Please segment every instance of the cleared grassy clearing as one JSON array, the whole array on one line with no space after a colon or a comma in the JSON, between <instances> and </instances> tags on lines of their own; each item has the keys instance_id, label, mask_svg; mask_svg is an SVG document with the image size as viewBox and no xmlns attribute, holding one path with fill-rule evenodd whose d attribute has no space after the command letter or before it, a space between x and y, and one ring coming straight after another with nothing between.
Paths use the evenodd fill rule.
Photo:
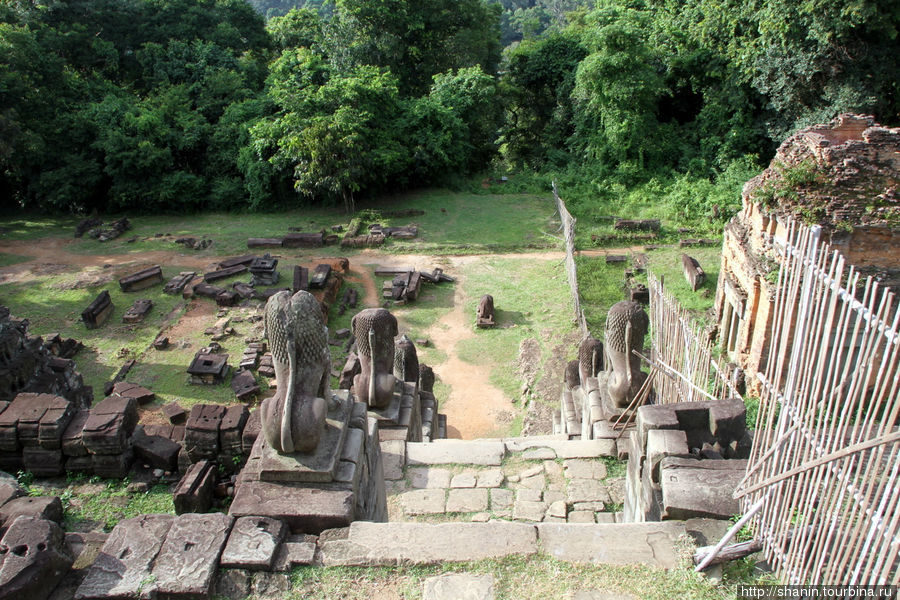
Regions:
<instances>
[{"instance_id":1,"label":"cleared grassy clearing","mask_svg":"<svg viewBox=\"0 0 900 600\"><path fill-rule=\"evenodd\" d=\"M418 192L359 203L360 214L365 217L365 226L376 222L386 226L416 224L419 228L419 239L398 241L389 239L384 246L385 251L401 253L466 254L554 247L558 246L558 241L544 233L557 234L558 224L551 197L531 194L489 195L450 192L445 190L424 190ZM281 212L240 214L208 213L192 215L129 215L132 228L115 240L100 242L86 236L68 245L67 251L83 254L139 254L146 251L174 250L200 257L216 257L247 253L246 240L251 237L278 237L289 233L289 228L297 228L305 232L331 231L331 227L339 225L346 229L352 218L337 208L314 207ZM79 219L72 217L46 217L38 215L0 220L4 238L12 241L36 239L46 237L71 238ZM210 238L214 242L209 248L197 251L187 250L173 242L178 237ZM313 250L316 256L352 255L357 253L333 245ZM388 213L412 209L424 210L426 214L412 217L390 217ZM112 221L122 215L102 215L103 221Z\"/></svg>"},{"instance_id":2,"label":"cleared grassy clearing","mask_svg":"<svg viewBox=\"0 0 900 600\"><path fill-rule=\"evenodd\" d=\"M374 597L381 599L421 599L425 579L446 573L489 574L494 577L494 595L499 600L569 600L578 593L596 591L599 597L635 598L645 600L669 600L673 598L688 598L694 600L722 600L734 597L734 585L739 582L747 582L745 578L735 579L727 573L722 582L718 584L693 572L687 565L668 571L646 567L628 567L580 565L560 561L544 555L525 557L509 557L504 559L430 566L402 566L361 568L339 567L299 567L291 573L292 590L284 595L285 599L366 599Z\"/></svg>"}]
</instances>

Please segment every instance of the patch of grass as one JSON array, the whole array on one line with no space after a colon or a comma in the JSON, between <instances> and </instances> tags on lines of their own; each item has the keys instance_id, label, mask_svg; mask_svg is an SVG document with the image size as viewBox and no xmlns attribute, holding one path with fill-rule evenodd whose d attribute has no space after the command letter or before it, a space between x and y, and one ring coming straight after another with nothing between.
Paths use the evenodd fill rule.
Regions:
<instances>
[{"instance_id":1,"label":"patch of grass","mask_svg":"<svg viewBox=\"0 0 900 600\"><path fill-rule=\"evenodd\" d=\"M551 196L528 194L489 195L434 189L383 197L359 203L360 212L367 211L371 221L387 226L418 224L420 236L413 240L388 240L384 247L387 252L468 253L555 247L559 241L547 234L555 235L559 226ZM346 231L352 217L335 208L307 207L291 211L241 214L207 213L191 215L129 215L132 228L115 240L100 242L86 236L74 241L66 249L83 254L135 254L156 250L174 250L190 255L214 257L248 253L246 242L249 237L279 237L289 233L289 226L306 232L331 231L332 226L339 225ZM25 240L46 237L70 238L79 219L36 216L28 216L0 222L7 240ZM214 243L203 251L188 250L173 241L180 237L209 238ZM351 254L337 244L315 249L316 256L334 256ZM425 214L413 217L388 217L386 213L407 209L425 210ZM123 215L100 215L106 223Z\"/></svg>"},{"instance_id":2,"label":"patch of grass","mask_svg":"<svg viewBox=\"0 0 900 600\"><path fill-rule=\"evenodd\" d=\"M605 480L608 479L624 477L626 475L627 465L627 461L619 460L613 457L601 457L601 459L604 463L606 467L607 473Z\"/></svg>"},{"instance_id":3,"label":"patch of grass","mask_svg":"<svg viewBox=\"0 0 900 600\"><path fill-rule=\"evenodd\" d=\"M707 311L714 306L716 289L721 262L721 246L705 248L700 247L679 249L675 248L656 249L649 252L649 268L658 278L663 277L666 289L671 292L683 307L695 314L698 319L702 319ZM692 291L684 276L681 259L681 254L687 254L697 260L707 275L705 282L697 291ZM637 280L646 283L646 275L637 275Z\"/></svg>"},{"instance_id":4,"label":"patch of grass","mask_svg":"<svg viewBox=\"0 0 900 600\"><path fill-rule=\"evenodd\" d=\"M418 237L411 240L388 240L384 247L386 251L403 253L468 254L509 251L531 248L553 248L559 246L559 241L552 235L557 235L559 223L551 194L542 195L526 194L491 194L455 193L444 190L426 190L408 194L379 199L370 205L360 204L361 208L370 208L382 215L391 211L413 209L424 210L426 214L412 217L380 218L380 224L392 226L415 224L419 229Z\"/></svg>"},{"instance_id":5,"label":"patch of grass","mask_svg":"<svg viewBox=\"0 0 900 600\"><path fill-rule=\"evenodd\" d=\"M733 598L735 582L750 583L752 574L737 581L728 577L719 584L693 572L688 564L669 571L643 566L584 565L564 562L542 554L525 557L515 556L501 559L425 566L409 565L361 568L347 567L298 567L291 572L292 590L284 597L288 599L308 598L313 599L344 598L349 600L371 598L375 589L390 597L421 598L425 579L448 573L489 574L494 577L494 593L498 600L566 600L580 592L596 591L604 595L652 600L667 600L671 598L690 598L696 600L715 600Z\"/></svg>"},{"instance_id":6,"label":"patch of grass","mask_svg":"<svg viewBox=\"0 0 900 600\"><path fill-rule=\"evenodd\" d=\"M522 379L517 371L520 345L527 337L538 340L542 352L540 363L544 364L561 338L574 330L573 311L562 262L524 258L489 258L464 267L466 300L463 310L466 315L471 315L475 336L461 341L457 347L458 356L468 363L488 366L492 369L491 382L512 398L518 398ZM485 293L494 297L496 327L489 329L475 329L474 317L479 300ZM571 350L573 355L578 350L574 346Z\"/></svg>"},{"instance_id":7,"label":"patch of grass","mask_svg":"<svg viewBox=\"0 0 900 600\"><path fill-rule=\"evenodd\" d=\"M6 253L0 253L0 267L4 267L29 261L32 257L23 255L19 255Z\"/></svg>"},{"instance_id":8,"label":"patch of grass","mask_svg":"<svg viewBox=\"0 0 900 600\"><path fill-rule=\"evenodd\" d=\"M128 490L129 480L102 480L96 477L70 477L65 488L34 486L43 495L58 495L63 502L65 530L75 531L98 525L108 532L121 520L145 514L163 513L175 514L172 492L172 486L163 484L154 485L146 492L134 492Z\"/></svg>"},{"instance_id":9,"label":"patch of grass","mask_svg":"<svg viewBox=\"0 0 900 600\"><path fill-rule=\"evenodd\" d=\"M607 264L604 256L576 256L576 264L579 290L581 298L581 305L587 321L589 329L594 337L601 339L605 326L607 313L612 305L624 299L624 267L617 264Z\"/></svg>"}]
</instances>

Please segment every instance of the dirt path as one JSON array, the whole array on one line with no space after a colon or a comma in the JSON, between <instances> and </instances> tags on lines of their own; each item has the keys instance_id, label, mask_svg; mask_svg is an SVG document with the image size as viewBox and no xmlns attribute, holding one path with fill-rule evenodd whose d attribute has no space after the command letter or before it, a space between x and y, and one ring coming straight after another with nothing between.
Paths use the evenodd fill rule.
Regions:
<instances>
[{"instance_id":1,"label":"dirt path","mask_svg":"<svg viewBox=\"0 0 900 600\"><path fill-rule=\"evenodd\" d=\"M459 343L475 336L471 317L462 310L467 298L459 279L454 295L454 307L442 320L434 324L426 333L427 338L433 341L435 347L447 356L446 360L432 367L436 375L450 390L449 398L440 408L441 412L447 415L447 436L451 438L472 439L490 436L500 425L508 423L512 419L513 403L502 391L490 383L491 368L466 363L458 357L456 348Z\"/></svg>"}]
</instances>

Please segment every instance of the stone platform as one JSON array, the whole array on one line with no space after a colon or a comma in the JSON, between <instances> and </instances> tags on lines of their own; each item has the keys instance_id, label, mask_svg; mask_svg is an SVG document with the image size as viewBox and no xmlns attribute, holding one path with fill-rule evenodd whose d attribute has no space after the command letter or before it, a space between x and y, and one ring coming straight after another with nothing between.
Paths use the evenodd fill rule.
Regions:
<instances>
[{"instance_id":1,"label":"stone platform","mask_svg":"<svg viewBox=\"0 0 900 600\"><path fill-rule=\"evenodd\" d=\"M337 406L329 412L326 430L315 452L281 455L271 449L263 436L259 436L254 444L249 458L236 484L235 496L228 513L236 517L250 516L267 517L283 520L294 533L317 534L326 528L343 527L358 519L378 521L386 519L386 499L377 420L366 415L365 405L351 401L346 389L335 393Z\"/></svg>"}]
</instances>

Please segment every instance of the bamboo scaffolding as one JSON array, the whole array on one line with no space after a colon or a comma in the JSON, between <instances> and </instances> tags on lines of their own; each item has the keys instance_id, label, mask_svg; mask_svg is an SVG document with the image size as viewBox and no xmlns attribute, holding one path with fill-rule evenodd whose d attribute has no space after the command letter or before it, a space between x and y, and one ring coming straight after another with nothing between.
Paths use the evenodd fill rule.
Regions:
<instances>
[{"instance_id":1,"label":"bamboo scaffolding","mask_svg":"<svg viewBox=\"0 0 900 600\"><path fill-rule=\"evenodd\" d=\"M772 239L780 260L777 291L773 300L770 349L764 374L757 374L762 384L759 415L747 473L735 496L743 498L744 507L759 507L761 499L768 497L753 520L757 539L763 543L764 552L786 582L826 584L897 584L900 579L900 410L900 311L893 295L870 278L862 280L856 269L819 240L819 230L786 222L786 237Z\"/></svg>"}]
</instances>

